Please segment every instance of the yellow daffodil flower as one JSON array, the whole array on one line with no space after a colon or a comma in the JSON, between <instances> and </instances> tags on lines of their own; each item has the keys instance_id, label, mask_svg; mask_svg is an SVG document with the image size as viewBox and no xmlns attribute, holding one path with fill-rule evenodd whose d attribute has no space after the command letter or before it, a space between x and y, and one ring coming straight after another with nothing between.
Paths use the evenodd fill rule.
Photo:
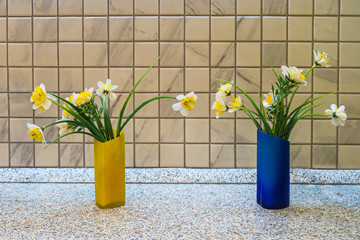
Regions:
<instances>
[{"instance_id":1,"label":"yellow daffodil flower","mask_svg":"<svg viewBox=\"0 0 360 240\"><path fill-rule=\"evenodd\" d=\"M330 109L326 109L325 112L325 114L332 117L331 122L334 126L344 126L345 124L345 120L347 119L347 115L345 111L345 106L343 105L338 108L336 104L331 104Z\"/></svg>"},{"instance_id":2,"label":"yellow daffodil flower","mask_svg":"<svg viewBox=\"0 0 360 240\"><path fill-rule=\"evenodd\" d=\"M77 106L84 104L89 103L93 92L94 88L90 88L89 90L86 89L82 92L78 94L74 95L74 97L72 99L72 103L73 103Z\"/></svg>"},{"instance_id":3,"label":"yellow daffodil flower","mask_svg":"<svg viewBox=\"0 0 360 240\"><path fill-rule=\"evenodd\" d=\"M97 83L99 88L96 92L99 96L104 97L107 95L108 95L110 100L113 101L116 99L116 95L112 91L116 89L119 86L115 85L113 86L110 79L108 79L107 78L106 83L104 83L100 81Z\"/></svg>"},{"instance_id":4,"label":"yellow daffodil flower","mask_svg":"<svg viewBox=\"0 0 360 240\"><path fill-rule=\"evenodd\" d=\"M314 54L315 64L318 66L325 67L329 67L332 65L329 65L329 59L327 53L323 52L322 55L319 50L316 54L316 52L314 49Z\"/></svg>"},{"instance_id":5,"label":"yellow daffodil flower","mask_svg":"<svg viewBox=\"0 0 360 240\"><path fill-rule=\"evenodd\" d=\"M30 139L34 139L38 141L42 141L42 143L46 143L45 136L44 138L44 133L42 128L34 124L27 123L29 137Z\"/></svg>"},{"instance_id":6,"label":"yellow daffodil flower","mask_svg":"<svg viewBox=\"0 0 360 240\"><path fill-rule=\"evenodd\" d=\"M229 96L231 95L231 91L232 85L228 83L224 85L221 85L219 89L217 90L219 90L216 94L216 98L220 98L220 99L224 100Z\"/></svg>"},{"instance_id":7,"label":"yellow daffodil flower","mask_svg":"<svg viewBox=\"0 0 360 240\"><path fill-rule=\"evenodd\" d=\"M213 104L212 109L216 111L216 117L217 119L220 118L220 117L223 113L228 111L228 109L229 109L221 98L217 98L215 102Z\"/></svg>"},{"instance_id":8,"label":"yellow daffodil flower","mask_svg":"<svg viewBox=\"0 0 360 240\"><path fill-rule=\"evenodd\" d=\"M74 119L74 118L68 111L64 110L62 116L65 119ZM72 103L73 103L73 99L75 95L75 93L72 94L72 95L65 99L68 101ZM66 104L64 104L64 106L70 108L68 107L71 107Z\"/></svg>"},{"instance_id":9,"label":"yellow daffodil flower","mask_svg":"<svg viewBox=\"0 0 360 240\"><path fill-rule=\"evenodd\" d=\"M51 101L48 99L54 100L54 98L48 94L47 93L45 87L45 85L41 83L40 86L37 86L32 94L31 99L30 97L30 102L34 103L33 105L33 109L40 109L41 111L45 111L50 108L51 104Z\"/></svg>"},{"instance_id":10,"label":"yellow daffodil flower","mask_svg":"<svg viewBox=\"0 0 360 240\"><path fill-rule=\"evenodd\" d=\"M284 65L282 66L281 67L282 73L286 78L286 75L289 79L298 84L301 84L305 86L307 85L307 82L305 80L305 76L302 74L303 70L301 70L295 67L288 67Z\"/></svg>"},{"instance_id":11,"label":"yellow daffodil flower","mask_svg":"<svg viewBox=\"0 0 360 240\"><path fill-rule=\"evenodd\" d=\"M197 95L193 92L191 92L185 96L182 94L178 95L177 98L177 99L179 102L172 105L173 110L176 111L180 111L180 112L183 116L187 116L190 110L191 111L193 109L197 99Z\"/></svg>"},{"instance_id":12,"label":"yellow daffodil flower","mask_svg":"<svg viewBox=\"0 0 360 240\"><path fill-rule=\"evenodd\" d=\"M236 99L235 97L233 104L232 102L229 108L228 112L232 113L241 109L237 108L242 106L242 102L241 97L237 97Z\"/></svg>"},{"instance_id":13,"label":"yellow daffodil flower","mask_svg":"<svg viewBox=\"0 0 360 240\"><path fill-rule=\"evenodd\" d=\"M59 135L62 136L68 133L73 132L73 130L68 128L68 124L66 123L59 123L55 125L59 128Z\"/></svg>"},{"instance_id":14,"label":"yellow daffodil flower","mask_svg":"<svg viewBox=\"0 0 360 240\"><path fill-rule=\"evenodd\" d=\"M264 99L263 104L265 108L266 109L267 109L272 106L276 106L277 104L277 100L274 94L275 93L270 92L269 93L264 95L265 97L265 101Z\"/></svg>"}]
</instances>

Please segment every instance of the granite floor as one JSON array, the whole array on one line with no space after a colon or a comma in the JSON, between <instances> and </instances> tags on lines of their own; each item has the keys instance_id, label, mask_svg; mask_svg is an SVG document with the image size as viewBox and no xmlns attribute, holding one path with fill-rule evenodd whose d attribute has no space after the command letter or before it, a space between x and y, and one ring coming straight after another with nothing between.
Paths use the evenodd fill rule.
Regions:
<instances>
[{"instance_id":1,"label":"granite floor","mask_svg":"<svg viewBox=\"0 0 360 240\"><path fill-rule=\"evenodd\" d=\"M94 203L94 185L85 183L0 183L0 239L328 239L360 239L360 185L291 185L291 206L283 210L266 210L257 205L255 199L256 184L127 184L127 202L125 206L116 209L102 210L96 207Z\"/></svg>"}]
</instances>

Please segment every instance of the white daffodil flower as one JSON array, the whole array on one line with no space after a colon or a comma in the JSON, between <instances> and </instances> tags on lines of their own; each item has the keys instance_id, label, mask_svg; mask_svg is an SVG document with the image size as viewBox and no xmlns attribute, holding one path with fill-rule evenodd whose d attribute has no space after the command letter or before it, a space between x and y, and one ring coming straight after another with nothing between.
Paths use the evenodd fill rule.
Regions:
<instances>
[{"instance_id":1,"label":"white daffodil flower","mask_svg":"<svg viewBox=\"0 0 360 240\"><path fill-rule=\"evenodd\" d=\"M93 92L94 88L90 88L89 90L86 89L82 92L78 94L75 94L71 101L77 106L84 104L89 103Z\"/></svg>"},{"instance_id":2,"label":"white daffodil flower","mask_svg":"<svg viewBox=\"0 0 360 240\"><path fill-rule=\"evenodd\" d=\"M263 102L264 108L267 109L272 106L276 106L277 104L277 100L273 92L268 92L270 93L263 95L265 96L265 100Z\"/></svg>"},{"instance_id":3,"label":"white daffodil flower","mask_svg":"<svg viewBox=\"0 0 360 240\"><path fill-rule=\"evenodd\" d=\"M68 133L72 132L74 131L70 128L68 128L68 124L66 123L59 123L55 125L59 128L59 135L62 136Z\"/></svg>"},{"instance_id":4,"label":"white daffodil flower","mask_svg":"<svg viewBox=\"0 0 360 240\"><path fill-rule=\"evenodd\" d=\"M106 83L104 83L100 81L97 83L99 88L96 92L99 96L104 97L107 95L108 95L110 100L113 101L116 99L116 96L114 92L111 91L113 91L119 86L115 85L112 85L110 79L108 79L107 78Z\"/></svg>"},{"instance_id":5,"label":"white daffodil flower","mask_svg":"<svg viewBox=\"0 0 360 240\"><path fill-rule=\"evenodd\" d=\"M231 104L228 111L229 113L233 113L233 112L241 110L237 107L241 107L242 106L242 102L241 97L236 97L238 98L235 98L233 103L231 103Z\"/></svg>"},{"instance_id":6,"label":"white daffodil flower","mask_svg":"<svg viewBox=\"0 0 360 240\"><path fill-rule=\"evenodd\" d=\"M193 109L195 104L197 100L197 95L193 92L191 92L185 96L182 94L178 95L176 99L179 101L179 102L172 105L173 110L176 111L180 111L180 112L183 116L187 116L190 110L191 111Z\"/></svg>"},{"instance_id":7,"label":"white daffodil flower","mask_svg":"<svg viewBox=\"0 0 360 240\"><path fill-rule=\"evenodd\" d=\"M345 111L345 106L343 105L338 108L336 104L331 104L330 109L326 109L325 112L325 114L332 117L331 122L334 126L344 126L345 124L345 120L347 119L347 115Z\"/></svg>"},{"instance_id":8,"label":"white daffodil flower","mask_svg":"<svg viewBox=\"0 0 360 240\"><path fill-rule=\"evenodd\" d=\"M325 67L329 67L332 65L329 65L329 59L327 53L323 52L322 55L319 50L316 54L316 52L317 51L313 50L314 54L315 64L318 66Z\"/></svg>"},{"instance_id":9,"label":"white daffodil flower","mask_svg":"<svg viewBox=\"0 0 360 240\"><path fill-rule=\"evenodd\" d=\"M45 111L50 108L51 104L51 101L48 99L54 100L54 98L46 92L45 85L41 83L40 86L37 86L32 94L31 99L30 97L30 102L34 103L33 105L33 109L40 109L41 111Z\"/></svg>"},{"instance_id":10,"label":"white daffodil flower","mask_svg":"<svg viewBox=\"0 0 360 240\"><path fill-rule=\"evenodd\" d=\"M216 117L217 119L220 118L220 117L223 113L228 111L229 109L221 98L216 98L215 102L213 104L212 109L216 111Z\"/></svg>"},{"instance_id":11,"label":"white daffodil flower","mask_svg":"<svg viewBox=\"0 0 360 240\"><path fill-rule=\"evenodd\" d=\"M34 139L38 141L42 141L42 143L46 143L45 136L44 138L44 133L42 128L34 124L27 123L29 137L30 139Z\"/></svg>"},{"instance_id":12,"label":"white daffodil flower","mask_svg":"<svg viewBox=\"0 0 360 240\"><path fill-rule=\"evenodd\" d=\"M217 90L219 90L216 94L216 98L221 98L219 99L225 100L227 97L231 95L231 91L232 85L228 83L224 84L226 85L221 85L219 89Z\"/></svg>"},{"instance_id":13,"label":"white daffodil flower","mask_svg":"<svg viewBox=\"0 0 360 240\"><path fill-rule=\"evenodd\" d=\"M294 82L298 84L303 84L301 85L307 86L307 82L305 80L305 76L302 74L303 70L301 70L295 67L288 67L284 65L282 67L281 65L282 74L286 77L287 77Z\"/></svg>"}]
</instances>

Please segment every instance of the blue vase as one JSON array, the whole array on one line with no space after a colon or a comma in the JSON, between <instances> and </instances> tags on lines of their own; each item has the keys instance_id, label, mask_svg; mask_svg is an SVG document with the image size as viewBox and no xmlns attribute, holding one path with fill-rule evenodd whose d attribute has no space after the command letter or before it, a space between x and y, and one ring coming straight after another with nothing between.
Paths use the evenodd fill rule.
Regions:
<instances>
[{"instance_id":1,"label":"blue vase","mask_svg":"<svg viewBox=\"0 0 360 240\"><path fill-rule=\"evenodd\" d=\"M263 208L270 209L279 209L288 207L290 202L290 160L289 162L290 155L289 151L290 149L290 145L289 141L283 139L263 132L259 130L257 132L257 203L261 205Z\"/></svg>"}]
</instances>

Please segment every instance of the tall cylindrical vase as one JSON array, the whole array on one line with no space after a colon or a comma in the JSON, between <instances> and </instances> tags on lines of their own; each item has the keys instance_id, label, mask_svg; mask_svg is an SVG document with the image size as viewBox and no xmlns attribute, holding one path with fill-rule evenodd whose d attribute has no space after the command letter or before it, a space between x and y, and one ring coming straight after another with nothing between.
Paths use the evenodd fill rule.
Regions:
<instances>
[{"instance_id":1,"label":"tall cylindrical vase","mask_svg":"<svg viewBox=\"0 0 360 240\"><path fill-rule=\"evenodd\" d=\"M290 202L290 142L281 138L268 134L258 130L257 133L257 203L261 205L263 208L270 209L279 209L288 207Z\"/></svg>"},{"instance_id":2,"label":"tall cylindrical vase","mask_svg":"<svg viewBox=\"0 0 360 240\"><path fill-rule=\"evenodd\" d=\"M126 200L125 187L125 143L124 132L121 130L120 136L108 142L100 142L95 139L94 142L94 158L95 180L95 199L96 205L100 208L115 208L124 205Z\"/></svg>"}]
</instances>

